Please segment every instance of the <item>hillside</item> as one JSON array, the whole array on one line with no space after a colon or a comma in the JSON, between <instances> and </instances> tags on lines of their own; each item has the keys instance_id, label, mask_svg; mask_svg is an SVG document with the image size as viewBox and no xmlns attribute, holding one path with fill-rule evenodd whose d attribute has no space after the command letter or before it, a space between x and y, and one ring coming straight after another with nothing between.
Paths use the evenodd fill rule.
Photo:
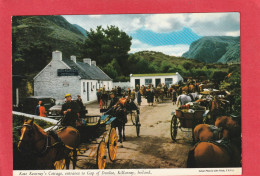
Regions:
<instances>
[{"instance_id":1,"label":"hillside","mask_svg":"<svg viewBox=\"0 0 260 176\"><path fill-rule=\"evenodd\" d=\"M51 51L58 50L62 51L64 57L68 57L71 55L76 55L79 53L79 49L78 45L84 42L85 37L76 27L69 23L66 19L61 16L14 16L12 19L12 26L13 48L13 56L14 56L23 52L21 51L29 46L37 44L40 45L44 43L47 43Z\"/></svg>"},{"instance_id":2,"label":"hillside","mask_svg":"<svg viewBox=\"0 0 260 176\"><path fill-rule=\"evenodd\" d=\"M132 72L129 72L134 74L147 73L172 73L179 72L182 76L187 77L194 77L205 76L208 78L212 77L214 74L214 72L225 72L225 73L229 72L229 68L230 68L227 64L219 63L207 63L198 61L194 59L187 59L183 57L178 57L166 55L160 52L148 51L142 51L130 55L128 60L128 64L129 70ZM239 65L234 65L234 67L239 67Z\"/></svg>"},{"instance_id":3,"label":"hillside","mask_svg":"<svg viewBox=\"0 0 260 176\"><path fill-rule=\"evenodd\" d=\"M72 24L85 36L87 36L86 31L85 29L80 26L76 24Z\"/></svg>"},{"instance_id":4,"label":"hillside","mask_svg":"<svg viewBox=\"0 0 260 176\"><path fill-rule=\"evenodd\" d=\"M193 42L190 46L189 51L183 54L182 56L187 58L196 60L208 63L218 63L216 62L225 63L240 63L240 37L219 36L214 36L210 37L204 37Z\"/></svg>"}]
</instances>

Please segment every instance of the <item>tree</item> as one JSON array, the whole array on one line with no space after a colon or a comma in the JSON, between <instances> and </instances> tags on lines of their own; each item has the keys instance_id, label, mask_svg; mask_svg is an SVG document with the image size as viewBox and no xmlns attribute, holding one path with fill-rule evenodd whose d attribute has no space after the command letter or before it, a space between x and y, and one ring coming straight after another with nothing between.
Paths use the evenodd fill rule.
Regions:
<instances>
[{"instance_id":1,"label":"tree","mask_svg":"<svg viewBox=\"0 0 260 176\"><path fill-rule=\"evenodd\" d=\"M84 43L82 50L82 57L89 57L97 61L97 62L101 67L104 66L109 63L114 59L116 59L119 65L122 67L121 70L124 75L127 70L123 68L128 67L126 63L128 58L128 53L130 50L131 42L132 38L125 33L125 32L114 26L109 26L105 29L101 27L103 26L99 26L95 29L97 30L90 29L90 31L87 31L87 37Z\"/></svg>"}]
</instances>

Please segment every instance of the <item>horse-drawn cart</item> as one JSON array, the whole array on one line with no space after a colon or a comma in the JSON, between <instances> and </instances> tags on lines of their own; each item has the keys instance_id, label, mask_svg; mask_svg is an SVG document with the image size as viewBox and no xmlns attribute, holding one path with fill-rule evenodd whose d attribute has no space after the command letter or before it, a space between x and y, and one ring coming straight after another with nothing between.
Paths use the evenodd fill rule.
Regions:
<instances>
[{"instance_id":1,"label":"horse-drawn cart","mask_svg":"<svg viewBox=\"0 0 260 176\"><path fill-rule=\"evenodd\" d=\"M184 128L188 128L192 129L192 138L193 136L193 129L194 129L196 125L203 123L204 119L207 115L209 111L204 109L195 109L197 110L189 109L178 109L174 112L172 112L171 127L171 137L174 142L176 142L177 132L178 132L178 128L183 132L191 132L187 130L182 129Z\"/></svg>"},{"instance_id":2,"label":"horse-drawn cart","mask_svg":"<svg viewBox=\"0 0 260 176\"><path fill-rule=\"evenodd\" d=\"M138 138L140 134L140 129L141 125L139 116L140 112L140 111L137 105L136 105L133 101L129 103L129 106L127 106L127 114L129 114L131 119L132 124L127 124L124 126L135 126L136 128L136 133Z\"/></svg>"},{"instance_id":3,"label":"horse-drawn cart","mask_svg":"<svg viewBox=\"0 0 260 176\"><path fill-rule=\"evenodd\" d=\"M111 161L115 161L115 159L117 151L117 134L115 128L111 128L111 124L116 118L109 115L103 115L91 116L87 116L83 119L83 123L77 128L79 130L80 136L80 144L76 150L77 150L77 156L90 158L91 159L95 159L96 161L96 168L100 169L104 169L106 164L107 154L108 153L109 158ZM63 169L65 165L65 160L62 160L55 163L56 170L57 169ZM72 161L78 159L74 157L76 156L70 156Z\"/></svg>"}]
</instances>

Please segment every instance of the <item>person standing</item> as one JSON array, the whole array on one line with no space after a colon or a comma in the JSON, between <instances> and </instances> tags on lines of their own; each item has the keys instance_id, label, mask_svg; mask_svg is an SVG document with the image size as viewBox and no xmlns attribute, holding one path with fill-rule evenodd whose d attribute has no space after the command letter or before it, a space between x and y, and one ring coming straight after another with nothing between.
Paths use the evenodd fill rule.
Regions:
<instances>
[{"instance_id":1,"label":"person standing","mask_svg":"<svg viewBox=\"0 0 260 176\"><path fill-rule=\"evenodd\" d=\"M101 93L100 89L97 89L97 94L96 92L98 103L100 104L101 97Z\"/></svg>"},{"instance_id":2,"label":"person standing","mask_svg":"<svg viewBox=\"0 0 260 176\"><path fill-rule=\"evenodd\" d=\"M118 98L116 97L115 96L114 92L111 92L110 94L110 98L111 100L108 108L110 109L111 108L118 102Z\"/></svg>"},{"instance_id":3,"label":"person standing","mask_svg":"<svg viewBox=\"0 0 260 176\"><path fill-rule=\"evenodd\" d=\"M80 95L77 95L78 98L77 98L76 102L78 103L79 109L80 118L84 118L85 116L86 109L85 106L84 106Z\"/></svg>"},{"instance_id":4,"label":"person standing","mask_svg":"<svg viewBox=\"0 0 260 176\"><path fill-rule=\"evenodd\" d=\"M39 115L42 117L46 117L47 115L46 108L45 110L44 104L42 101L39 108Z\"/></svg>"},{"instance_id":5,"label":"person standing","mask_svg":"<svg viewBox=\"0 0 260 176\"><path fill-rule=\"evenodd\" d=\"M60 123L64 126L71 126L75 128L76 126L76 120L79 120L79 108L78 104L74 101L72 101L72 98L70 94L67 94L65 95L66 101L62 106L62 108L61 112L63 116L64 116L62 122Z\"/></svg>"},{"instance_id":6,"label":"person standing","mask_svg":"<svg viewBox=\"0 0 260 176\"><path fill-rule=\"evenodd\" d=\"M121 96L121 92L122 90L120 86L118 86L117 89L118 96Z\"/></svg>"},{"instance_id":7,"label":"person standing","mask_svg":"<svg viewBox=\"0 0 260 176\"><path fill-rule=\"evenodd\" d=\"M131 94L131 89L129 88L128 87L127 96L130 96Z\"/></svg>"},{"instance_id":8,"label":"person standing","mask_svg":"<svg viewBox=\"0 0 260 176\"><path fill-rule=\"evenodd\" d=\"M137 102L140 107L142 101L141 100L141 96L140 89L137 93Z\"/></svg>"},{"instance_id":9,"label":"person standing","mask_svg":"<svg viewBox=\"0 0 260 176\"><path fill-rule=\"evenodd\" d=\"M172 99L173 105L175 105L177 100L177 93L174 88L173 90L172 88Z\"/></svg>"},{"instance_id":10,"label":"person standing","mask_svg":"<svg viewBox=\"0 0 260 176\"><path fill-rule=\"evenodd\" d=\"M130 93L130 100L133 101L134 101L136 97L135 95L136 93L134 88Z\"/></svg>"},{"instance_id":11,"label":"person standing","mask_svg":"<svg viewBox=\"0 0 260 176\"><path fill-rule=\"evenodd\" d=\"M40 114L40 113L39 109L42 102L43 101L39 101L38 104L35 109L35 115L39 116Z\"/></svg>"},{"instance_id":12,"label":"person standing","mask_svg":"<svg viewBox=\"0 0 260 176\"><path fill-rule=\"evenodd\" d=\"M138 92L140 88L141 87L137 84L136 83L135 91Z\"/></svg>"},{"instance_id":13,"label":"person standing","mask_svg":"<svg viewBox=\"0 0 260 176\"><path fill-rule=\"evenodd\" d=\"M153 96L153 92L149 89L147 89L146 94L146 96L147 102L149 106L153 106L153 101L154 97Z\"/></svg>"}]
</instances>

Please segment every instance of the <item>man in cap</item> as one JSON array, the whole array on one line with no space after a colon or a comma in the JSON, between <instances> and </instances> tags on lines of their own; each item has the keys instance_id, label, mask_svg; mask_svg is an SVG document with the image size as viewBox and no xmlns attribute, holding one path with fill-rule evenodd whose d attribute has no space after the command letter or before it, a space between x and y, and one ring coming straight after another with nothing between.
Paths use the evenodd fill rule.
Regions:
<instances>
[{"instance_id":1,"label":"man in cap","mask_svg":"<svg viewBox=\"0 0 260 176\"><path fill-rule=\"evenodd\" d=\"M62 122L62 125L65 126L69 126L76 127L76 120L79 120L79 111L80 109L78 104L76 103L78 102L72 101L71 97L72 98L70 94L66 94L65 97L66 98L66 102L62 105L62 109L61 111L62 115L64 115Z\"/></svg>"}]
</instances>

